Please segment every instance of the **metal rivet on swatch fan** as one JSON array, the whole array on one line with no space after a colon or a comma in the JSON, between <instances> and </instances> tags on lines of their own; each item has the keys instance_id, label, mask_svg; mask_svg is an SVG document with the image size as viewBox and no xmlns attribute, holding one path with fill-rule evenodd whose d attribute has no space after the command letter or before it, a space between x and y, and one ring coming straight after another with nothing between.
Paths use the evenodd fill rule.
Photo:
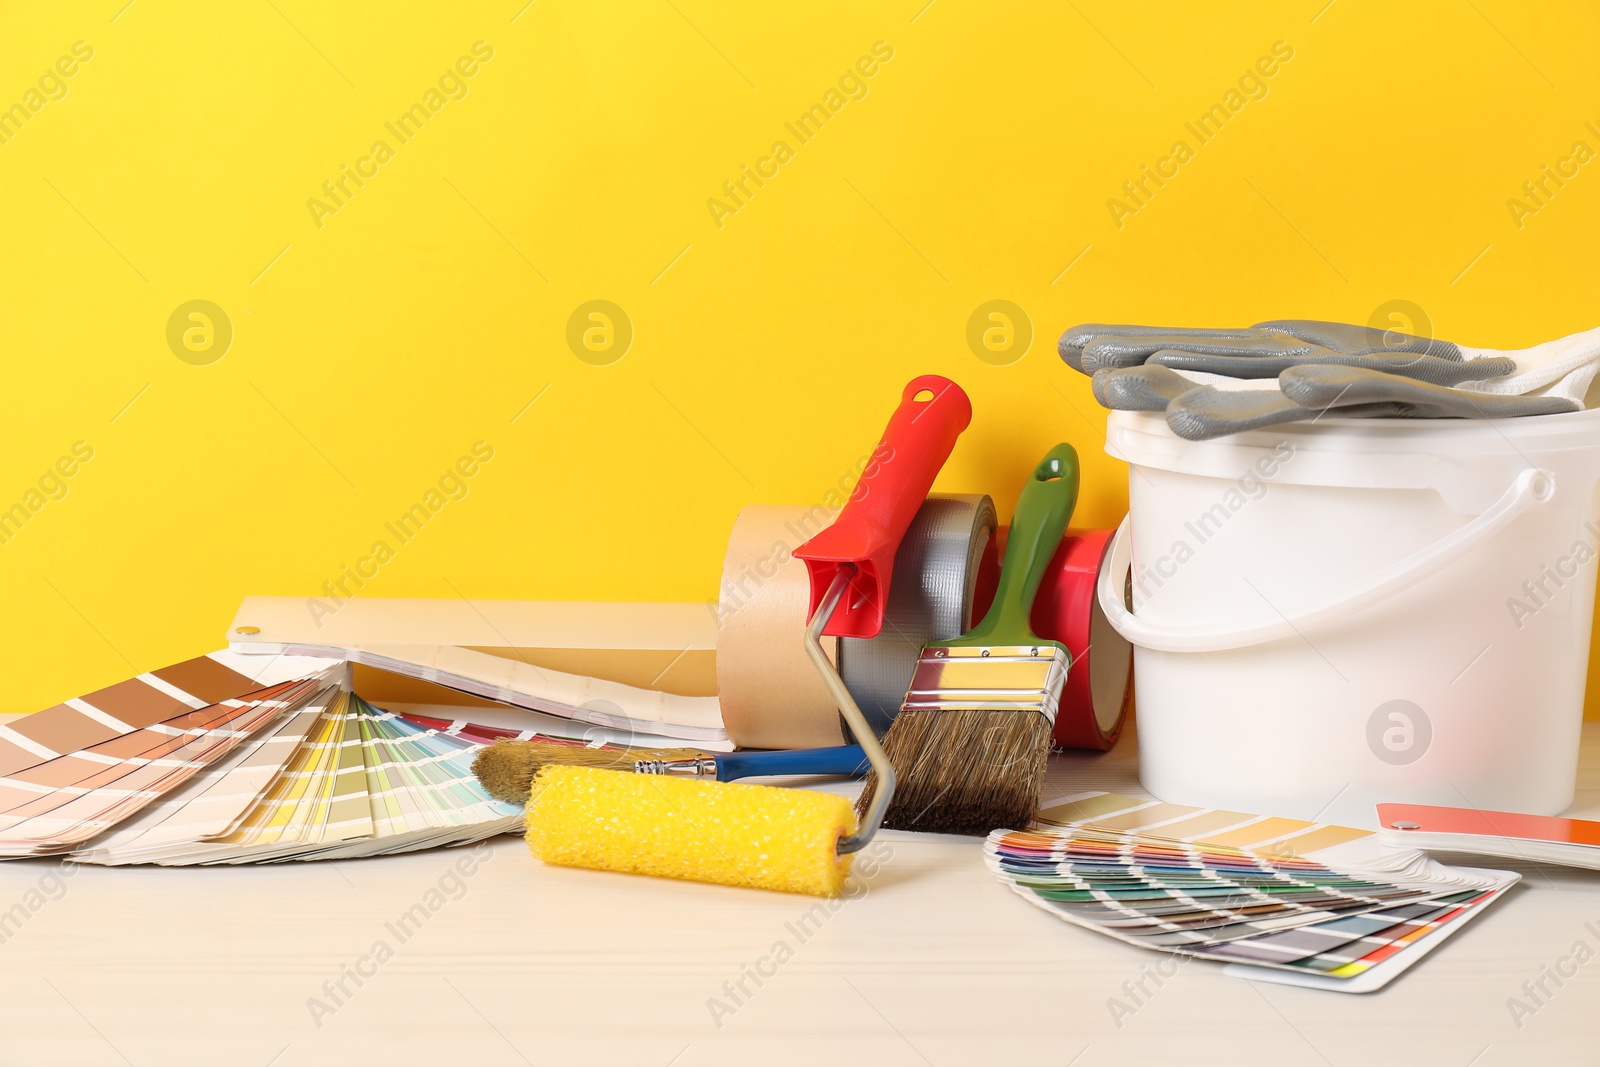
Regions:
<instances>
[{"instance_id":1,"label":"metal rivet on swatch fan","mask_svg":"<svg viewBox=\"0 0 1600 1067\"><path fill-rule=\"evenodd\" d=\"M1401 830L1414 830L1421 829L1421 825L1415 822L1407 821L1397 821L1389 824L1391 828Z\"/></svg>"},{"instance_id":2,"label":"metal rivet on swatch fan","mask_svg":"<svg viewBox=\"0 0 1600 1067\"><path fill-rule=\"evenodd\" d=\"M246 625L235 628L235 633L241 635L255 635L261 633L260 628Z\"/></svg>"}]
</instances>

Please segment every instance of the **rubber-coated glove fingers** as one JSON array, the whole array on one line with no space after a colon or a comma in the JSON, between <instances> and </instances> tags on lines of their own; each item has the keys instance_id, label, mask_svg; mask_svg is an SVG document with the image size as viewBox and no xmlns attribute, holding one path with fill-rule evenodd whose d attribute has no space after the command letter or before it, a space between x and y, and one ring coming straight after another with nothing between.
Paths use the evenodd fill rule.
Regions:
<instances>
[{"instance_id":1,"label":"rubber-coated glove fingers","mask_svg":"<svg viewBox=\"0 0 1600 1067\"><path fill-rule=\"evenodd\" d=\"M1501 356L1469 360L1454 343L1353 325L1302 320L1277 320L1245 329L1183 329L1087 324L1067 330L1058 347L1064 361L1085 373L1152 363L1184 371L1214 374L1243 379L1275 378L1288 367L1310 364L1346 365L1385 371L1443 385L1494 378L1515 372L1515 360Z\"/></svg>"},{"instance_id":2,"label":"rubber-coated glove fingers","mask_svg":"<svg viewBox=\"0 0 1600 1067\"><path fill-rule=\"evenodd\" d=\"M1345 418L1426 418L1449 417L1449 413L1433 411L1424 405L1399 401L1376 401L1345 404L1318 410L1301 406L1277 390L1240 391L1200 385L1174 400L1166 410L1166 421L1175 434L1188 440L1201 441L1270 426L1301 422L1316 422L1324 417Z\"/></svg>"},{"instance_id":3,"label":"rubber-coated glove fingers","mask_svg":"<svg viewBox=\"0 0 1600 1067\"><path fill-rule=\"evenodd\" d=\"M1502 396L1449 388L1369 369L1308 364L1286 370L1275 382L1226 385L1205 384L1162 365L1148 365L1100 371L1093 378L1094 397L1106 407L1120 410L1162 412L1175 434L1189 440L1207 440L1252 429L1323 418L1500 418L1569 412L1582 406L1563 396Z\"/></svg>"},{"instance_id":4,"label":"rubber-coated glove fingers","mask_svg":"<svg viewBox=\"0 0 1600 1067\"><path fill-rule=\"evenodd\" d=\"M1577 401L1561 396L1498 395L1450 388L1390 374L1347 367L1307 365L1286 369L1278 378L1281 393L1300 407L1317 411L1332 409L1339 415L1349 406L1379 402L1402 405L1416 409L1404 413L1411 417L1507 418L1571 412L1582 409Z\"/></svg>"},{"instance_id":5,"label":"rubber-coated glove fingers","mask_svg":"<svg viewBox=\"0 0 1600 1067\"><path fill-rule=\"evenodd\" d=\"M1133 366L1143 363L1146 358L1165 347L1179 347L1188 341L1225 340L1247 341L1258 332L1249 328L1168 328L1090 323L1073 327L1063 334L1058 344L1058 352L1063 361L1076 370L1091 375L1100 369ZM1086 347L1103 341L1103 349L1097 350L1094 366L1086 366L1083 358ZM1172 343L1151 343L1156 338L1167 338Z\"/></svg>"},{"instance_id":6,"label":"rubber-coated glove fingers","mask_svg":"<svg viewBox=\"0 0 1600 1067\"><path fill-rule=\"evenodd\" d=\"M1320 346L1334 352L1353 355L1419 353L1458 361L1469 357L1453 342L1357 325L1313 320L1284 319L1257 323L1253 328L1285 334Z\"/></svg>"},{"instance_id":7,"label":"rubber-coated glove fingers","mask_svg":"<svg viewBox=\"0 0 1600 1067\"><path fill-rule=\"evenodd\" d=\"M1316 365L1356 368L1402 376L1444 387L1506 375L1516 370L1516 361L1503 357L1494 357L1467 362L1419 353L1373 354L1347 354L1319 348L1312 353L1276 354L1264 352L1250 355L1163 350L1150 357L1149 363L1182 370L1246 379L1275 378L1293 368Z\"/></svg>"},{"instance_id":8,"label":"rubber-coated glove fingers","mask_svg":"<svg viewBox=\"0 0 1600 1067\"><path fill-rule=\"evenodd\" d=\"M1219 387L1161 366L1148 365L1102 370L1094 374L1092 388L1097 401L1110 409L1149 412L1164 412L1168 423L1179 436L1192 440L1205 440L1236 432L1305 419L1315 416L1282 394L1276 381L1233 382ZM1227 382L1213 377L1212 382ZM1388 411L1373 414L1392 414Z\"/></svg>"},{"instance_id":9,"label":"rubber-coated glove fingers","mask_svg":"<svg viewBox=\"0 0 1600 1067\"><path fill-rule=\"evenodd\" d=\"M1181 328L1091 323L1078 325L1064 332L1058 344L1059 355L1070 366L1087 374L1103 368L1136 365L1163 349L1242 355L1309 355L1319 352L1354 355L1418 353L1458 360L1464 358L1461 349L1451 342L1341 323L1287 319L1264 322L1247 328ZM1085 363L1085 350L1094 347L1093 357Z\"/></svg>"},{"instance_id":10,"label":"rubber-coated glove fingers","mask_svg":"<svg viewBox=\"0 0 1600 1067\"><path fill-rule=\"evenodd\" d=\"M1125 368L1099 370L1092 377L1092 392L1098 402L1108 409L1129 411L1164 412L1172 401L1198 387L1196 382L1166 367L1154 366L1136 366Z\"/></svg>"}]
</instances>

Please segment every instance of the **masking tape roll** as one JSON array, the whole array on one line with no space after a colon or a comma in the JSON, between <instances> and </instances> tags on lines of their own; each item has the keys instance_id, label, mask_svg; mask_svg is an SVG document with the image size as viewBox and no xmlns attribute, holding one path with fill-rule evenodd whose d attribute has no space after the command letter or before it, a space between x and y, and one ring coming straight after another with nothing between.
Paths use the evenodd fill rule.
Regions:
<instances>
[{"instance_id":1,"label":"masking tape roll","mask_svg":"<svg viewBox=\"0 0 1600 1067\"><path fill-rule=\"evenodd\" d=\"M728 737L741 747L794 749L840 745L844 740L834 702L803 649L802 639L809 610L810 582L806 565L792 555L793 551L832 521L833 514L820 507L753 505L741 510L734 524L724 562L719 596L716 665L718 696ZM837 638L823 638L823 645L831 660L837 663Z\"/></svg>"},{"instance_id":2,"label":"masking tape roll","mask_svg":"<svg viewBox=\"0 0 1600 1067\"><path fill-rule=\"evenodd\" d=\"M877 735L882 738L900 709L924 644L954 638L970 630L975 592L986 557L990 571L995 571L993 539L997 518L991 498L977 495L933 495L924 502L899 545L882 630L874 639L841 639L840 669L843 680Z\"/></svg>"},{"instance_id":3,"label":"masking tape roll","mask_svg":"<svg viewBox=\"0 0 1600 1067\"><path fill-rule=\"evenodd\" d=\"M820 507L753 505L739 512L724 562L719 602L716 664L719 702L729 738L741 747L791 749L835 745L851 740L832 700L801 644L809 606L809 577L805 565L791 553L833 519ZM969 628L975 595L988 599L997 569L992 537L996 521L993 503L987 496L932 496L924 503L898 548L883 629L878 638L844 640L825 638L822 645L880 736L899 710L923 643L957 636Z\"/></svg>"}]
</instances>

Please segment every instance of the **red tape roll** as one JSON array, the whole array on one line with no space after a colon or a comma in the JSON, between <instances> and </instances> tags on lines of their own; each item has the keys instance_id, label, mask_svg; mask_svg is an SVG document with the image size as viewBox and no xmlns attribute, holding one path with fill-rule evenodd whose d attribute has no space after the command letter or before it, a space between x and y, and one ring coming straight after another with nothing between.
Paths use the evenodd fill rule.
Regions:
<instances>
[{"instance_id":1,"label":"red tape roll","mask_svg":"<svg viewBox=\"0 0 1600 1067\"><path fill-rule=\"evenodd\" d=\"M1116 743L1126 718L1131 688L1132 646L1110 626L1098 604L1096 585L1114 530L1069 530L1049 563L1031 615L1032 627L1040 637L1061 642L1071 652L1072 660L1053 733L1055 744L1063 748L1107 751ZM974 604L974 617L981 617L993 595L993 582L980 584ZM998 531L997 542L1002 553L1008 528Z\"/></svg>"}]
</instances>

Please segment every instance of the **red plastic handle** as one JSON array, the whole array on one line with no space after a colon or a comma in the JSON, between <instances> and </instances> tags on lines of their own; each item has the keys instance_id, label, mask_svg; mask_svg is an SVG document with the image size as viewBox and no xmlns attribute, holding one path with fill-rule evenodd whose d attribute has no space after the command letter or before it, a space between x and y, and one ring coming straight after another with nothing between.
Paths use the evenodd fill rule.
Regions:
<instances>
[{"instance_id":1,"label":"red plastic handle","mask_svg":"<svg viewBox=\"0 0 1600 1067\"><path fill-rule=\"evenodd\" d=\"M871 638L881 631L896 549L960 434L970 424L972 410L970 400L956 383L938 375L923 375L911 381L852 494L836 520L793 553L808 565L810 580L810 614L816 611L842 564L849 563L859 568L848 591L835 609L824 632L829 636Z\"/></svg>"}]
</instances>

